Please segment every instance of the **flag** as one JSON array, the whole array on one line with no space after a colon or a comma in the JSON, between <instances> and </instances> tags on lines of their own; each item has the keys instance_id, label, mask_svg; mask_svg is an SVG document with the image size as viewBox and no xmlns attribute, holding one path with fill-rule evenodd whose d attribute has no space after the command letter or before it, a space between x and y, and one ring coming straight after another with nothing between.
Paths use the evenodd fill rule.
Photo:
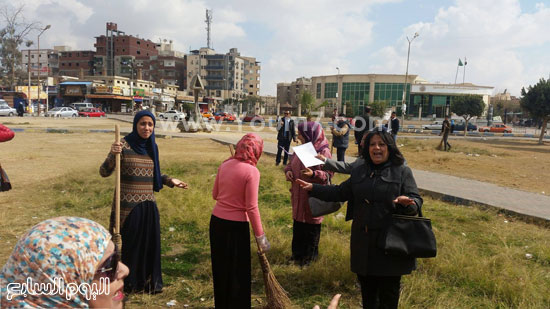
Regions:
<instances>
[{"instance_id":1,"label":"flag","mask_svg":"<svg viewBox=\"0 0 550 309\"><path fill-rule=\"evenodd\" d=\"M458 66L463 66L463 64L460 58L459 59Z\"/></svg>"}]
</instances>

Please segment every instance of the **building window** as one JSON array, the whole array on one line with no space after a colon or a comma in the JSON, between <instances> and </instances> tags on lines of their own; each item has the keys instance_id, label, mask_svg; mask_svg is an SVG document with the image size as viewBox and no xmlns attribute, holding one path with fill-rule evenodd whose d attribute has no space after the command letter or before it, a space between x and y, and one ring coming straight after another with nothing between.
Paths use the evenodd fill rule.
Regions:
<instances>
[{"instance_id":1,"label":"building window","mask_svg":"<svg viewBox=\"0 0 550 309\"><path fill-rule=\"evenodd\" d=\"M79 66L79 63L76 63L76 66Z\"/></svg>"},{"instance_id":2,"label":"building window","mask_svg":"<svg viewBox=\"0 0 550 309\"><path fill-rule=\"evenodd\" d=\"M324 98L336 98L337 87L337 83L325 83L325 89Z\"/></svg>"},{"instance_id":3,"label":"building window","mask_svg":"<svg viewBox=\"0 0 550 309\"><path fill-rule=\"evenodd\" d=\"M398 106L399 107L401 106L403 97L403 83L376 83L375 86L374 101L385 101L388 103L388 107ZM410 86L408 83L407 88L407 92L405 96L406 100L408 101L410 90Z\"/></svg>"},{"instance_id":4,"label":"building window","mask_svg":"<svg viewBox=\"0 0 550 309\"><path fill-rule=\"evenodd\" d=\"M343 83L342 98L342 102L345 104L350 103L352 107L353 113L355 115L362 115L362 111L364 110L364 106L368 104L369 100L370 88L370 83Z\"/></svg>"},{"instance_id":5,"label":"building window","mask_svg":"<svg viewBox=\"0 0 550 309\"><path fill-rule=\"evenodd\" d=\"M316 86L316 98L319 99L321 98L321 83L317 83Z\"/></svg>"},{"instance_id":6,"label":"building window","mask_svg":"<svg viewBox=\"0 0 550 309\"><path fill-rule=\"evenodd\" d=\"M140 45L140 41L135 42L139 45Z\"/></svg>"},{"instance_id":7,"label":"building window","mask_svg":"<svg viewBox=\"0 0 550 309\"><path fill-rule=\"evenodd\" d=\"M136 52L139 56L141 53L138 49Z\"/></svg>"}]
</instances>

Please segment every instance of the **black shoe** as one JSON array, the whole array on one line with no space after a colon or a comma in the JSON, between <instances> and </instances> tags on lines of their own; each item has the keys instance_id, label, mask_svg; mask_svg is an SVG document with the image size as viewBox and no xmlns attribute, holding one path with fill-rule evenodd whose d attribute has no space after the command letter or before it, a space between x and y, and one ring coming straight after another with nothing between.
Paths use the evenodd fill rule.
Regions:
<instances>
[{"instance_id":1,"label":"black shoe","mask_svg":"<svg viewBox=\"0 0 550 309\"><path fill-rule=\"evenodd\" d=\"M276 166L279 166L280 162L276 162Z\"/></svg>"}]
</instances>

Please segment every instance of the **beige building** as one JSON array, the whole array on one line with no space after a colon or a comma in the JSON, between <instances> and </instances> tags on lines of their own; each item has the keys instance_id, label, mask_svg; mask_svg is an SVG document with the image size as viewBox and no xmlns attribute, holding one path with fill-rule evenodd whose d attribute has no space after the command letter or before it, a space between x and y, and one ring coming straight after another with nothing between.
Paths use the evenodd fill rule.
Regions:
<instances>
[{"instance_id":1,"label":"beige building","mask_svg":"<svg viewBox=\"0 0 550 309\"><path fill-rule=\"evenodd\" d=\"M290 83L277 83L277 101L282 107L284 104L288 104L292 106L292 108L297 110L300 98L303 92L308 91L314 95L312 88L312 78L301 77Z\"/></svg>"},{"instance_id":2,"label":"beige building","mask_svg":"<svg viewBox=\"0 0 550 309\"><path fill-rule=\"evenodd\" d=\"M261 100L263 101L264 113L267 114L273 115L277 114L277 98L278 97L266 95L268 96L260 96Z\"/></svg>"},{"instance_id":3,"label":"beige building","mask_svg":"<svg viewBox=\"0 0 550 309\"><path fill-rule=\"evenodd\" d=\"M260 96L260 71L261 67L259 62L253 57L249 57L241 56L240 58L244 59L244 91L247 92L247 95L253 95Z\"/></svg>"}]
</instances>

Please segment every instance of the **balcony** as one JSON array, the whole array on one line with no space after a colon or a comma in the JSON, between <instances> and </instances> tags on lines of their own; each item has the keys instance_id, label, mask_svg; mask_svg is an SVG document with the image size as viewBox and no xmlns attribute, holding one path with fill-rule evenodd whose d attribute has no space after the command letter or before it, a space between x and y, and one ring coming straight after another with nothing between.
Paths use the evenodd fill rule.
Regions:
<instances>
[{"instance_id":1,"label":"balcony","mask_svg":"<svg viewBox=\"0 0 550 309\"><path fill-rule=\"evenodd\" d=\"M223 80L223 76L221 75L208 75L204 78L207 80Z\"/></svg>"},{"instance_id":2,"label":"balcony","mask_svg":"<svg viewBox=\"0 0 550 309\"><path fill-rule=\"evenodd\" d=\"M206 88L204 89L209 90L221 90L224 88L220 85L208 85L204 87Z\"/></svg>"},{"instance_id":3,"label":"balcony","mask_svg":"<svg viewBox=\"0 0 550 309\"><path fill-rule=\"evenodd\" d=\"M207 55L206 54L205 59L212 60L223 60L225 55L221 54L218 54L214 55Z\"/></svg>"},{"instance_id":4,"label":"balcony","mask_svg":"<svg viewBox=\"0 0 550 309\"><path fill-rule=\"evenodd\" d=\"M222 65L208 65L204 67L204 69L209 70L223 70L224 68L224 66Z\"/></svg>"}]
</instances>

